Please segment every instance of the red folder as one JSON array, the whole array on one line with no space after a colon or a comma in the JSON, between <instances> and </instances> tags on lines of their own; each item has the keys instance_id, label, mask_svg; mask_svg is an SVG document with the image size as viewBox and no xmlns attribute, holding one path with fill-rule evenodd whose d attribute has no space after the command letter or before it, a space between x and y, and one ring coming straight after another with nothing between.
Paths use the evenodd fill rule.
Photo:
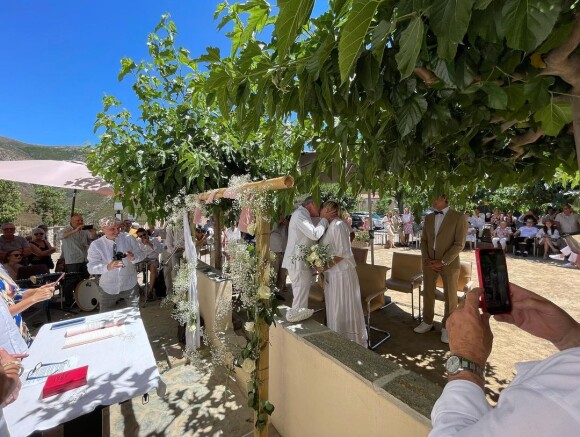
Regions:
<instances>
[{"instance_id":1,"label":"red folder","mask_svg":"<svg viewBox=\"0 0 580 437\"><path fill-rule=\"evenodd\" d=\"M42 395L43 399L87 384L87 376L88 366L85 366L59 373L53 374L48 377L43 388Z\"/></svg>"}]
</instances>

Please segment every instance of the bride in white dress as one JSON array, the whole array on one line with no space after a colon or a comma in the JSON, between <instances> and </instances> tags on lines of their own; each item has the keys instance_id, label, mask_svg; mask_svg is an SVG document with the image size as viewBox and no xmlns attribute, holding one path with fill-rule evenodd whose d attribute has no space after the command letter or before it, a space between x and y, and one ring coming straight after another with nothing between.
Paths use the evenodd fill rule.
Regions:
<instances>
[{"instance_id":1,"label":"bride in white dress","mask_svg":"<svg viewBox=\"0 0 580 437\"><path fill-rule=\"evenodd\" d=\"M360 287L355 267L355 261L351 249L349 227L342 219L336 217L329 225L324 235L320 241L321 245L329 245L329 253L333 256L333 260L318 271L324 272L325 284L324 290L327 316L327 326L347 338L367 347L367 334L361 300ZM339 205L332 201L326 201L321 208L331 211L336 211L340 218Z\"/></svg>"}]
</instances>

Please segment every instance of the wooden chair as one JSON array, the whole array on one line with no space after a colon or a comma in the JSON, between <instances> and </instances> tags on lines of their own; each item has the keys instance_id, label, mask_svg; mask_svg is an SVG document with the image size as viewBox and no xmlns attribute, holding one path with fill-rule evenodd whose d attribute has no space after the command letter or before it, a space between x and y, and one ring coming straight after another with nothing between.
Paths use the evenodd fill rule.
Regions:
<instances>
[{"instance_id":1,"label":"wooden chair","mask_svg":"<svg viewBox=\"0 0 580 437\"><path fill-rule=\"evenodd\" d=\"M391 272L391 277L386 280L386 288L392 290L407 293L411 293L412 307L412 318L415 319L414 312L414 290L418 287L419 310L418 319L421 320L421 305L420 296L422 285L422 280L423 276L422 269L422 256L417 254L411 254L398 252L394 252L393 256Z\"/></svg>"},{"instance_id":2,"label":"wooden chair","mask_svg":"<svg viewBox=\"0 0 580 437\"><path fill-rule=\"evenodd\" d=\"M472 279L472 263L469 261L462 261L460 267L460 272L458 280L457 289L456 289L458 294L463 292L463 297L468 291L472 289L474 285ZM435 299L440 301L444 301L443 281L441 276L439 274L436 284ZM424 296L424 291L420 293Z\"/></svg>"},{"instance_id":3,"label":"wooden chair","mask_svg":"<svg viewBox=\"0 0 580 437\"><path fill-rule=\"evenodd\" d=\"M368 253L369 248L352 247L352 251L355 261L356 264L366 264Z\"/></svg>"},{"instance_id":4,"label":"wooden chair","mask_svg":"<svg viewBox=\"0 0 580 437\"><path fill-rule=\"evenodd\" d=\"M391 334L387 331L378 328L371 325L371 313L382 309L391 304L385 302L385 294L386 288L385 286L386 274L389 269L388 267L377 265L357 264L356 269L360 285L361 299L364 314L366 319L366 323L368 342L368 348L373 350L390 338ZM371 331L381 333L381 338L376 342L372 344L371 337Z\"/></svg>"}]
</instances>

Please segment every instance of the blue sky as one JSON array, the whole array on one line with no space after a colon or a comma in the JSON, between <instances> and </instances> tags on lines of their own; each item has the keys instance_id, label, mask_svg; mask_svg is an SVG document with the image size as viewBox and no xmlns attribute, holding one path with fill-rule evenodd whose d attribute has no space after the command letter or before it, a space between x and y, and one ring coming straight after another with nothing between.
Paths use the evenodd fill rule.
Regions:
<instances>
[{"instance_id":1,"label":"blue sky","mask_svg":"<svg viewBox=\"0 0 580 437\"><path fill-rule=\"evenodd\" d=\"M137 61L147 58L146 40L164 13L169 12L179 31L177 44L189 49L193 58L205 51L206 46L216 46L227 52L229 44L224 31L218 32L212 15L219 0L102 0L96 1L74 0L2 0L0 4L0 36L3 44L0 60L0 135L28 143L44 145L77 145L94 144L99 141L93 130L96 114L102 109L101 100L104 94L114 95L133 113L136 106L129 79L121 83L117 81L121 58L129 57ZM317 9L327 3L319 0Z\"/></svg>"}]
</instances>

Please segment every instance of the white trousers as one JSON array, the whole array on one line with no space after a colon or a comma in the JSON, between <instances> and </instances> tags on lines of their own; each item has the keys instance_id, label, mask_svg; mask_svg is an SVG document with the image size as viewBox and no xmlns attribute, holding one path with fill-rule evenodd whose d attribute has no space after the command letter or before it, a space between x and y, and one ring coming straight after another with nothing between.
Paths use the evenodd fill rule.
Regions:
<instances>
[{"instance_id":1,"label":"white trousers","mask_svg":"<svg viewBox=\"0 0 580 437\"><path fill-rule=\"evenodd\" d=\"M292 284L293 300L292 307L293 309L304 308L308 308L308 298L313 276L311 270L302 270L288 269L288 275Z\"/></svg>"},{"instance_id":2,"label":"white trousers","mask_svg":"<svg viewBox=\"0 0 580 437\"><path fill-rule=\"evenodd\" d=\"M572 251L569 246L567 246L562 249L561 250L560 252L566 256L570 256L568 258L568 260L570 263L575 263L577 259L577 254L573 252Z\"/></svg>"},{"instance_id":3,"label":"white trousers","mask_svg":"<svg viewBox=\"0 0 580 437\"><path fill-rule=\"evenodd\" d=\"M494 248L498 248L498 241L499 243L505 252L507 245L506 247L507 238L503 238L495 237L492 239L492 243Z\"/></svg>"}]
</instances>

